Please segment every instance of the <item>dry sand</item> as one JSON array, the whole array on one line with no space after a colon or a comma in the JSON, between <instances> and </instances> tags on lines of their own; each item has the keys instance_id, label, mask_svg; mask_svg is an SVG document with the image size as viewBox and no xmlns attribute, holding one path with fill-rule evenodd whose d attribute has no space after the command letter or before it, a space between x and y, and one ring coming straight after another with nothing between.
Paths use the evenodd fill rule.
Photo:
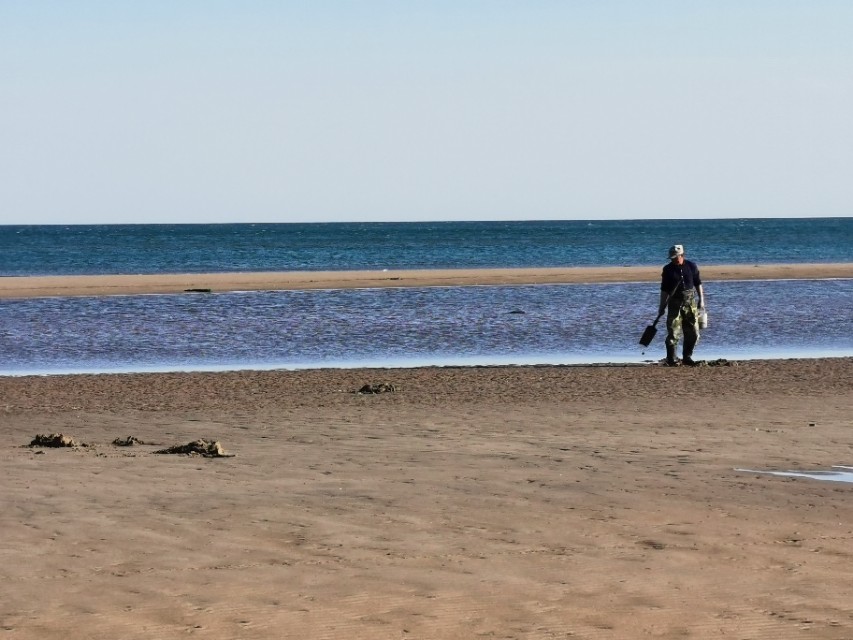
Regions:
<instances>
[{"instance_id":1,"label":"dry sand","mask_svg":"<svg viewBox=\"0 0 853 640\"><path fill-rule=\"evenodd\" d=\"M853 639L853 485L739 472L734 469L822 469L853 462L853 358L742 363L735 367L507 367L69 376L0 379L0 637L19 639L281 638L306 639L642 638ZM154 450L202 438L218 440L233 459L157 454ZM25 447L36 434L59 432L89 444L86 448L46 449ZM372 396L353 393L364 384L392 383L397 390ZM149 444L116 448L111 441L132 435Z\"/></svg>"},{"instance_id":2,"label":"dry sand","mask_svg":"<svg viewBox=\"0 0 853 640\"><path fill-rule=\"evenodd\" d=\"M544 284L597 283L652 281L660 280L661 267L607 267L600 268L457 269L453 270L340 271L336 272L270 272L248 273L131 275L0 277L0 298L170 293L204 290L214 292L235 291L438 286ZM702 276L705 281L723 280L853 278L853 263L828 264L720 265L702 267Z\"/></svg>"}]
</instances>

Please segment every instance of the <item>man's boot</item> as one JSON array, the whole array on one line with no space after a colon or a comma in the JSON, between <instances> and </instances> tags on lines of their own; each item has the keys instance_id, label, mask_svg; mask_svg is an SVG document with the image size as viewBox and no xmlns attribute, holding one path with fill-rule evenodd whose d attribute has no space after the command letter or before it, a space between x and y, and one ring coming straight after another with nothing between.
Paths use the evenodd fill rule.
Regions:
<instances>
[{"instance_id":1,"label":"man's boot","mask_svg":"<svg viewBox=\"0 0 853 640\"><path fill-rule=\"evenodd\" d=\"M676 357L676 346L666 343L666 366L677 366L678 364Z\"/></svg>"},{"instance_id":2,"label":"man's boot","mask_svg":"<svg viewBox=\"0 0 853 640\"><path fill-rule=\"evenodd\" d=\"M683 364L690 366L695 366L695 363L692 358L693 351L698 340L694 337L689 337L685 336L683 350Z\"/></svg>"}]
</instances>

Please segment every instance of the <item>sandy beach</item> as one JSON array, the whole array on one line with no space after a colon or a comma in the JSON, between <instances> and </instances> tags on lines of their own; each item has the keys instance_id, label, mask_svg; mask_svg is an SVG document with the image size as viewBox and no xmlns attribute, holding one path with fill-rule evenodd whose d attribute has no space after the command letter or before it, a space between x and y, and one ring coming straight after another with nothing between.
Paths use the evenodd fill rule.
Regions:
<instances>
[{"instance_id":1,"label":"sandy beach","mask_svg":"<svg viewBox=\"0 0 853 640\"><path fill-rule=\"evenodd\" d=\"M202 274L0 277L0 298L120 295L193 292L204 291L216 292L237 291L445 286L601 283L658 281L662 267L603 267L595 268L456 269L434 270L299 272L262 272ZM726 280L852 278L853 263L804 264L702 266L702 276L705 281Z\"/></svg>"},{"instance_id":2,"label":"sandy beach","mask_svg":"<svg viewBox=\"0 0 853 640\"><path fill-rule=\"evenodd\" d=\"M654 366L447 368L109 375L0 378L0 444L3 508L0 513L0 626L3 637L18 639L281 638L303 639L638 638L853 638L853 584L848 573L853 550L853 484L741 472L735 470L824 470L853 463L853 358L840 359L763 361L676 369ZM195 439L216 440L233 457L219 458L154 453ZM89 446L49 448L27 446L36 434L63 433ZM364 385L392 385L379 394L357 394ZM131 436L143 443L117 447L112 441Z\"/></svg>"}]
</instances>

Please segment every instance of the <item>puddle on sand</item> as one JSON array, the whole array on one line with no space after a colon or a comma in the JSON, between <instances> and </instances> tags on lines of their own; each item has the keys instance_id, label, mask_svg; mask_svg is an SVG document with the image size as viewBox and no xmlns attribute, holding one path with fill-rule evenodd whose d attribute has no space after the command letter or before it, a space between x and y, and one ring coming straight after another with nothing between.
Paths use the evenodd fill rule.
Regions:
<instances>
[{"instance_id":1,"label":"puddle on sand","mask_svg":"<svg viewBox=\"0 0 853 640\"><path fill-rule=\"evenodd\" d=\"M748 469L735 469L735 471L787 477L803 477L812 479L828 481L853 483L853 466L833 465L830 471L767 471Z\"/></svg>"}]
</instances>

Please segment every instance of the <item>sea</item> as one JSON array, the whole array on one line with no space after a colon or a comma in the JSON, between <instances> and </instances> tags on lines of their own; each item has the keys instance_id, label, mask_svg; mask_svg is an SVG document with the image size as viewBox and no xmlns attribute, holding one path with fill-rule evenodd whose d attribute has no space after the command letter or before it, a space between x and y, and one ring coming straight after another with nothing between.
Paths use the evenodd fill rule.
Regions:
<instances>
[{"instance_id":1,"label":"sea","mask_svg":"<svg viewBox=\"0 0 853 640\"><path fill-rule=\"evenodd\" d=\"M657 283L627 283L350 289L15 299L0 300L0 375L373 367L614 364L630 365L658 361L663 355L663 329L647 349L637 343L644 328L655 318L659 295ZM215 273L219 272L609 266L664 266L669 245L684 244L688 257L701 265L853 262L853 218L470 222L117 225L0 225L0 277L101 274ZM703 361L853 356L853 279L818 280L704 281L710 325L703 332L695 356Z\"/></svg>"}]
</instances>

